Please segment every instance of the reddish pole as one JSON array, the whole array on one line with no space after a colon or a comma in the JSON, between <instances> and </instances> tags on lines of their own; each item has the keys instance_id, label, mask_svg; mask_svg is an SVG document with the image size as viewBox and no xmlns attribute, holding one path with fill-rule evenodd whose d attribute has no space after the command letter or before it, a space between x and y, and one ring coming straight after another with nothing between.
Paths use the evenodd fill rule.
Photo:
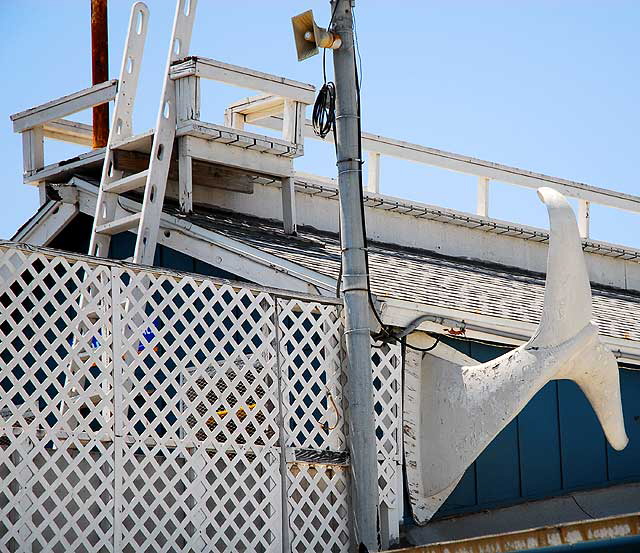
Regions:
<instances>
[{"instance_id":1,"label":"reddish pole","mask_svg":"<svg viewBox=\"0 0 640 553\"><path fill-rule=\"evenodd\" d=\"M91 38L92 60L92 84L96 85L109 79L108 61L108 35L107 12L107 0L91 0ZM92 145L94 149L106 146L109 132L109 104L106 103L93 108L93 130Z\"/></svg>"}]
</instances>

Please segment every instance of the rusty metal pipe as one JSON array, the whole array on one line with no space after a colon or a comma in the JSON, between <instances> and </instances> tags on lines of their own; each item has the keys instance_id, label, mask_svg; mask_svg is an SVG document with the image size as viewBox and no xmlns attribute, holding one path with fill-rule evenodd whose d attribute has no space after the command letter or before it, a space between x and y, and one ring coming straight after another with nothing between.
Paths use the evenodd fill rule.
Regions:
<instances>
[{"instance_id":1,"label":"rusty metal pipe","mask_svg":"<svg viewBox=\"0 0 640 553\"><path fill-rule=\"evenodd\" d=\"M107 9L107 0L91 0L91 39L92 61L92 84L96 85L109 79L108 53L108 32ZM109 132L109 103L93 107L93 124L92 145L94 149L106 146Z\"/></svg>"}]
</instances>

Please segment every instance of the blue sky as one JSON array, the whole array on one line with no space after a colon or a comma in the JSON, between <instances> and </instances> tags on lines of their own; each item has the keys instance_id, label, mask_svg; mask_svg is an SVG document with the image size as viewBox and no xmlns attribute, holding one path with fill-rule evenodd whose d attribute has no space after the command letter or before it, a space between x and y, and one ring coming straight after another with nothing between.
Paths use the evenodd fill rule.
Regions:
<instances>
[{"instance_id":1,"label":"blue sky","mask_svg":"<svg viewBox=\"0 0 640 553\"><path fill-rule=\"evenodd\" d=\"M637 60L640 1L599 1L392 1L358 0L356 14L363 73L363 130L604 187L640 195L638 148L640 74ZM0 0L0 60L4 69L4 85L0 90L0 180L6 200L0 203L0 238L8 238L37 208L37 191L21 183L22 159L20 136L12 133L9 115L90 85L89 0ZM321 86L321 56L297 63L291 32L290 17L311 7L320 25L329 19L329 1L200 0L190 53L277 74ZM476 179L403 161L382 158L381 193L468 211L474 210ZM174 8L174 0L147 0L151 15L134 120L135 133L154 126ZM493 183L490 212L493 217L546 227L546 216L533 191ZM596 206L592 211L591 229L593 238L640 247L639 216ZM109 0L110 75L117 78L131 1ZM213 83L203 84L203 119L219 123L226 104L254 92ZM297 162L297 169L329 176L336 175L332 147L307 140L305 157ZM48 140L45 144L46 163L79 154L81 148ZM90 123L90 112L78 115L76 119Z\"/></svg>"}]
</instances>

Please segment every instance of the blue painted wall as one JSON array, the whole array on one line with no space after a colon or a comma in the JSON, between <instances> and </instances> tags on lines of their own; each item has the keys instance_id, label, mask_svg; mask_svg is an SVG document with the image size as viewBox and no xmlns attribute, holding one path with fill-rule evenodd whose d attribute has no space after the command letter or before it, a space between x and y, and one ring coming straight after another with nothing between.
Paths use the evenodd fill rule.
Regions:
<instances>
[{"instance_id":1,"label":"blue painted wall","mask_svg":"<svg viewBox=\"0 0 640 553\"><path fill-rule=\"evenodd\" d=\"M494 440L466 472L460 483L439 511L435 518L564 494L575 490L596 488L624 482L640 481L640 371L621 368L620 373L625 424L630 441L625 451L617 452L608 445L594 413L585 397L575 383L565 380L549 382L525 408ZM505 353L504 348L468 341L446 339L449 345L478 360L484 362Z\"/></svg>"},{"instance_id":2,"label":"blue painted wall","mask_svg":"<svg viewBox=\"0 0 640 553\"><path fill-rule=\"evenodd\" d=\"M162 245L157 246L154 261L155 266L187 272L192 272L213 277L239 281L247 280L209 264ZM84 253L88 251L93 218L84 214L78 214L51 243L50 247L77 253ZM112 237L108 258L116 259L125 259L133 255L135 244L135 235L126 231Z\"/></svg>"}]
</instances>

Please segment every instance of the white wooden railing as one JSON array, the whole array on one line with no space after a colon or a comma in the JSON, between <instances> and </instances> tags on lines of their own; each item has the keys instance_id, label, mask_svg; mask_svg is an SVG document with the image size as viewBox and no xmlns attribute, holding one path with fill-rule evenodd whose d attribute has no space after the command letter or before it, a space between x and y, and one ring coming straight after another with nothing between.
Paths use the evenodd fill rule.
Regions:
<instances>
[{"instance_id":1,"label":"white wooden railing","mask_svg":"<svg viewBox=\"0 0 640 553\"><path fill-rule=\"evenodd\" d=\"M191 157L205 159L224 157L224 164L273 175L282 180L285 227L290 231L295 230L295 200L290 179L292 158L302 155L304 138L320 139L314 132L310 121L304 117L305 108L314 101L315 89L311 85L206 58L191 57L171 67L171 78L178 82L178 142L180 169L180 199L186 210L190 210L191 174ZM640 214L640 196L620 192L407 142L379 135L362 132L362 148L367 154L367 190L375 194L380 192L380 168L383 157L392 157L470 175L477 178L477 215L489 217L491 183L495 181L526 188L553 187L567 196L578 200L579 208L578 218L581 236L589 237L590 205L595 204ZM22 134L25 182L39 184L32 177L44 164L43 141L45 137L90 146L92 126L64 119L68 115L110 101L115 97L118 81L112 80L12 115L14 131ZM223 126L200 122L200 77L236 86L258 90L262 94L235 102L225 110ZM244 130L246 124L282 131L282 140L254 134ZM239 148L219 149L214 156L212 143L234 144ZM332 143L333 137L331 132L324 140ZM227 136L232 128L236 134ZM265 156L260 153L270 153L275 155Z\"/></svg>"},{"instance_id":2,"label":"white wooden railing","mask_svg":"<svg viewBox=\"0 0 640 553\"><path fill-rule=\"evenodd\" d=\"M379 135L362 132L362 146L364 151L368 152L368 170L367 189L373 193L380 193L380 171L381 157L386 156L406 160L470 175L477 177L477 214L486 217L489 211L489 193L491 180L518 186L536 189L542 186L552 187L569 197L579 200L579 226L582 237L589 237L589 227L590 205L595 204L619 209L634 213L640 213L640 197L569 180L551 176L471 157L398 140ZM282 119L277 116L271 115L262 117L253 115L250 122L256 126L273 129L282 129ZM309 138L321 140L313 131L310 120L305 120L304 135ZM333 143L333 136L331 132L324 140ZM242 107L232 105L229 109L242 111Z\"/></svg>"}]
</instances>

